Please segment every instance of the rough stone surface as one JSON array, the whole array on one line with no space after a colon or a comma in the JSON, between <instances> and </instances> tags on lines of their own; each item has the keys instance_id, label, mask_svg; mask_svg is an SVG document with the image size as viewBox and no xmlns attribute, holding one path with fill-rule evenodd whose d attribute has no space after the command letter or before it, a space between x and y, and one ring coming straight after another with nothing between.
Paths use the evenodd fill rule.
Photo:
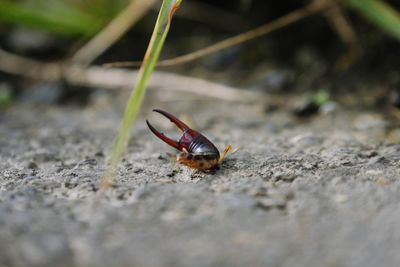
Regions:
<instances>
[{"instance_id":1,"label":"rough stone surface","mask_svg":"<svg viewBox=\"0 0 400 267\"><path fill-rule=\"evenodd\" d=\"M60 106L16 105L0 115L0 266L144 266L148 267L169 266L369 266L400 266L400 146L397 139L388 138L395 129L378 113L350 111L339 108L335 112L298 120L285 110L265 113L263 105L252 104L228 103L186 95L162 92L149 94L141 115L135 127L126 156L120 166L114 186L106 192L99 191L99 184L120 118L121 103L112 100L115 96L100 95L93 98L88 107ZM170 135L177 136L171 123L149 110L156 107L178 114L191 114L198 128L221 149L229 143L241 149L229 158L218 170L207 173L190 170L171 161L168 155L172 150L153 136L144 123L145 118L150 119L155 126Z\"/></svg>"}]
</instances>

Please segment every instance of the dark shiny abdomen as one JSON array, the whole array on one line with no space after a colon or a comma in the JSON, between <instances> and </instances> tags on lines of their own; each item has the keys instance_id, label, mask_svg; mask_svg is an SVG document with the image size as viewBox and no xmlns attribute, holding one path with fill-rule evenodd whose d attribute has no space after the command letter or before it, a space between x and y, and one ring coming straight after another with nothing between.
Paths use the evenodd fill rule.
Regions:
<instances>
[{"instance_id":1,"label":"dark shiny abdomen","mask_svg":"<svg viewBox=\"0 0 400 267\"><path fill-rule=\"evenodd\" d=\"M214 154L215 158L219 158L219 152L218 150L208 139L201 135L199 135L190 144L188 152L190 153L197 154L207 154L211 156Z\"/></svg>"}]
</instances>

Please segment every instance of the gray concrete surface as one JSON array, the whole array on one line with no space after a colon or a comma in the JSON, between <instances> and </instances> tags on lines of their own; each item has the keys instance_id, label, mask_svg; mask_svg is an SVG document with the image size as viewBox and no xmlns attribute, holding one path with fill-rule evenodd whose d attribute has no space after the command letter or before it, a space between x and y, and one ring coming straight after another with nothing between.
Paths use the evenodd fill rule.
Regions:
<instances>
[{"instance_id":1,"label":"gray concrete surface","mask_svg":"<svg viewBox=\"0 0 400 267\"><path fill-rule=\"evenodd\" d=\"M286 111L264 112L265 106L254 104L228 103L186 95L162 92L149 94L141 116L137 123L125 158L119 169L114 188L99 193L99 179L105 168L105 164L120 117L117 106L121 107L121 102L111 100L116 96L94 95L90 105L84 108L69 106L16 105L0 115L0 266L144 266L148 267L171 266L286 266L374 267L379 266L400 266L400 147L398 143L399 129L393 128L380 114L340 109L328 115L320 115L300 121ZM176 136L174 127L160 116L149 111L156 106L176 114L190 114L200 130L221 149L229 143L241 149L234 155L230 156L218 170L208 173L193 171L172 162L167 156L172 150L155 138L143 121L148 117L156 127Z\"/></svg>"}]
</instances>

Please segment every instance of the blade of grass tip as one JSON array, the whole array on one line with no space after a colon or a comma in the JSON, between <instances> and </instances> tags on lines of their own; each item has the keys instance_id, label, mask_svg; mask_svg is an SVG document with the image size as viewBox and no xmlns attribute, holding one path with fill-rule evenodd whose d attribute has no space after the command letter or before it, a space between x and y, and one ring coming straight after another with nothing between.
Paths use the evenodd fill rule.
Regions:
<instances>
[{"instance_id":1,"label":"blade of grass tip","mask_svg":"<svg viewBox=\"0 0 400 267\"><path fill-rule=\"evenodd\" d=\"M160 53L168 33L173 15L178 8L182 0L164 0L161 7L151 39L144 57L143 62L139 71L138 79L129 99L125 110L120 128L113 147L109 166L103 178L102 188L107 187L111 184L114 177L116 168L124 153L127 145L131 127L135 121L146 90L148 81L156 65Z\"/></svg>"},{"instance_id":2,"label":"blade of grass tip","mask_svg":"<svg viewBox=\"0 0 400 267\"><path fill-rule=\"evenodd\" d=\"M388 33L399 40L400 40L400 13L393 8L383 0L349 0L348 2L350 6L360 12L373 23L375 24Z\"/></svg>"}]
</instances>

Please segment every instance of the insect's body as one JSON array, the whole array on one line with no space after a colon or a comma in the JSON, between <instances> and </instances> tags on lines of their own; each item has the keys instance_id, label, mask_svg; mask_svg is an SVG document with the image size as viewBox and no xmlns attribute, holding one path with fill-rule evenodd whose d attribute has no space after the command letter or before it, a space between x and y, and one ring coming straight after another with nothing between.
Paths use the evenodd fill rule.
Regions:
<instances>
[{"instance_id":1,"label":"insect's body","mask_svg":"<svg viewBox=\"0 0 400 267\"><path fill-rule=\"evenodd\" d=\"M217 158L216 159L215 154L193 153L189 153L181 152L177 157L177 161L180 163L188 166L195 169L204 170L211 169L217 165L218 165L219 161L219 157Z\"/></svg>"},{"instance_id":2,"label":"insect's body","mask_svg":"<svg viewBox=\"0 0 400 267\"><path fill-rule=\"evenodd\" d=\"M189 145L187 151L185 148L177 157L177 161L192 168L203 170L212 168L217 165L220 158L219 150L206 138L203 135L199 134L193 138L192 138L194 130L191 130L191 134L184 132L184 133L181 139L189 141Z\"/></svg>"},{"instance_id":3,"label":"insect's body","mask_svg":"<svg viewBox=\"0 0 400 267\"><path fill-rule=\"evenodd\" d=\"M153 133L163 141L182 152L177 156L177 161L192 168L203 170L212 169L222 162L227 153L233 148L229 145L225 150L221 158L220 154L218 150L211 141L210 141L204 136L198 132L191 129L185 124L174 116L164 111L155 109L154 111L159 113L167 117L183 131L182 137L177 141L171 139L167 137L162 133L159 132L147 121L148 126Z\"/></svg>"}]
</instances>

